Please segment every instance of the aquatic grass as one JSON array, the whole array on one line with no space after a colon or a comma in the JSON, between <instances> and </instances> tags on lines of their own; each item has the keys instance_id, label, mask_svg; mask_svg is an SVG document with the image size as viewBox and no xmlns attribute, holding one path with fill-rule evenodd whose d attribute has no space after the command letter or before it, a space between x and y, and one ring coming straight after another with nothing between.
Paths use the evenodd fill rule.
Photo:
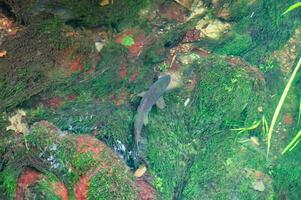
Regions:
<instances>
[{"instance_id":1,"label":"aquatic grass","mask_svg":"<svg viewBox=\"0 0 301 200\"><path fill-rule=\"evenodd\" d=\"M301 115L301 98L300 96L299 105L299 112L298 117L297 124L298 126L300 121Z\"/></svg>"},{"instance_id":2,"label":"aquatic grass","mask_svg":"<svg viewBox=\"0 0 301 200\"><path fill-rule=\"evenodd\" d=\"M286 86L281 97L275 110L274 114L272 118L271 124L267 135L267 152L266 157L268 158L269 153L271 145L271 140L274 127L284 102L289 90L296 75L301 65L301 58L300 58Z\"/></svg>"},{"instance_id":3,"label":"aquatic grass","mask_svg":"<svg viewBox=\"0 0 301 200\"><path fill-rule=\"evenodd\" d=\"M266 134L268 131L268 124L266 119L264 115L263 115L261 119L262 120L254 121L252 125L248 127L244 127L240 128L230 129L232 131L239 131L238 134L253 130L257 129L261 124L262 126L262 131L263 135L267 135Z\"/></svg>"},{"instance_id":4,"label":"aquatic grass","mask_svg":"<svg viewBox=\"0 0 301 200\"><path fill-rule=\"evenodd\" d=\"M282 16L300 7L301 7L301 2L298 2L294 4L289 7L286 11L282 13Z\"/></svg>"},{"instance_id":5,"label":"aquatic grass","mask_svg":"<svg viewBox=\"0 0 301 200\"><path fill-rule=\"evenodd\" d=\"M265 136L268 132L269 128L268 123L264 115L263 114L262 121L262 134L263 132Z\"/></svg>"},{"instance_id":6,"label":"aquatic grass","mask_svg":"<svg viewBox=\"0 0 301 200\"><path fill-rule=\"evenodd\" d=\"M261 120L257 120L259 121L255 121L252 125L248 127L244 127L232 129L229 130L234 131L239 131L238 134L239 134L252 130L256 130L254 129L258 128L261 123Z\"/></svg>"},{"instance_id":7,"label":"aquatic grass","mask_svg":"<svg viewBox=\"0 0 301 200\"><path fill-rule=\"evenodd\" d=\"M292 151L300 141L301 139L301 129L298 133L293 139L285 148L282 152L282 155L288 151Z\"/></svg>"}]
</instances>

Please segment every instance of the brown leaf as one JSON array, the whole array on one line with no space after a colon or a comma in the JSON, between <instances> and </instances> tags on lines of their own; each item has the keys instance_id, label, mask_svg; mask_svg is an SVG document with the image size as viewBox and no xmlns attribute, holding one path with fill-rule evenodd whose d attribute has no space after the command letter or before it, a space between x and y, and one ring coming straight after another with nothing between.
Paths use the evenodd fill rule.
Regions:
<instances>
[{"instance_id":1,"label":"brown leaf","mask_svg":"<svg viewBox=\"0 0 301 200\"><path fill-rule=\"evenodd\" d=\"M142 165L135 171L134 176L138 178L139 177L143 176L144 174L147 170L146 166L144 165Z\"/></svg>"},{"instance_id":2,"label":"brown leaf","mask_svg":"<svg viewBox=\"0 0 301 200\"><path fill-rule=\"evenodd\" d=\"M0 50L0 57L3 57L7 55L7 51L3 50L4 51Z\"/></svg>"},{"instance_id":3,"label":"brown leaf","mask_svg":"<svg viewBox=\"0 0 301 200\"><path fill-rule=\"evenodd\" d=\"M28 125L26 123L22 123L22 117L27 115L26 114L23 110L18 110L16 114L14 116L10 117L9 116L9 120L11 124L11 125L6 128L6 130L12 130L16 132L17 133L21 133L25 134L29 132Z\"/></svg>"},{"instance_id":4,"label":"brown leaf","mask_svg":"<svg viewBox=\"0 0 301 200\"><path fill-rule=\"evenodd\" d=\"M106 6L110 4L109 0L100 0L99 4L102 6Z\"/></svg>"}]
</instances>

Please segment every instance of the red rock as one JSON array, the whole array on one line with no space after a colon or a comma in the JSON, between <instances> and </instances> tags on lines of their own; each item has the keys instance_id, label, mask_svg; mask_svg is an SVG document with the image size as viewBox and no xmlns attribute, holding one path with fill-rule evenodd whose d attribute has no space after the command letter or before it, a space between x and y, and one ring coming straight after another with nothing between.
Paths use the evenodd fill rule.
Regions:
<instances>
[{"instance_id":1,"label":"red rock","mask_svg":"<svg viewBox=\"0 0 301 200\"><path fill-rule=\"evenodd\" d=\"M25 189L29 186L37 182L41 177L41 173L38 172L38 171L31 169L25 169L19 178L17 182L16 195L16 200L23 200L24 192Z\"/></svg>"},{"instance_id":2,"label":"red rock","mask_svg":"<svg viewBox=\"0 0 301 200\"><path fill-rule=\"evenodd\" d=\"M183 42L194 42L200 40L200 30L195 29L197 28L192 28L194 29L190 29L189 32L188 30L183 40Z\"/></svg>"},{"instance_id":3,"label":"red rock","mask_svg":"<svg viewBox=\"0 0 301 200\"><path fill-rule=\"evenodd\" d=\"M82 71L84 67L81 63L81 61L80 57L78 57L74 60L69 61L68 66L68 67L71 71L72 72L78 72Z\"/></svg>"},{"instance_id":4,"label":"red rock","mask_svg":"<svg viewBox=\"0 0 301 200\"><path fill-rule=\"evenodd\" d=\"M144 35L145 34L140 34L134 38L135 43L127 49L129 49L129 55L132 56L139 56L141 52L144 45L145 45L146 39Z\"/></svg>"},{"instance_id":5,"label":"red rock","mask_svg":"<svg viewBox=\"0 0 301 200\"><path fill-rule=\"evenodd\" d=\"M123 44L122 39L123 41L123 38L129 35L132 35L134 40L134 44L130 46L125 46L128 48L129 52L129 56L136 57L138 57L142 51L143 47L148 43L149 43L149 41L145 36L143 33L139 33L139 31L135 30L129 30L127 31L126 31L120 35L116 37L115 41L120 44Z\"/></svg>"},{"instance_id":6,"label":"red rock","mask_svg":"<svg viewBox=\"0 0 301 200\"><path fill-rule=\"evenodd\" d=\"M90 170L79 178L79 181L75 184L73 188L76 200L86 200L88 197L89 184L92 178L102 169L106 168L107 169L111 167L108 165L106 166L107 163L102 163L101 166L98 167Z\"/></svg>"},{"instance_id":7,"label":"red rock","mask_svg":"<svg viewBox=\"0 0 301 200\"><path fill-rule=\"evenodd\" d=\"M66 76L69 77L71 74L80 72L81 71L84 69L84 65L82 60L83 56L79 54L76 54L74 59L74 57L73 56L75 51L79 48L78 45L73 45L75 46L72 46L66 50L60 53L57 58L56 65L64 71Z\"/></svg>"},{"instance_id":8,"label":"red rock","mask_svg":"<svg viewBox=\"0 0 301 200\"><path fill-rule=\"evenodd\" d=\"M87 153L91 152L94 154L93 157L96 158L105 147L106 146L95 138L88 136L86 136L82 135L84 136L79 136L76 138L77 146L76 144L76 149L77 153Z\"/></svg>"},{"instance_id":9,"label":"red rock","mask_svg":"<svg viewBox=\"0 0 301 200\"><path fill-rule=\"evenodd\" d=\"M136 71L131 75L129 82L134 82L137 78L140 72L139 69L134 70Z\"/></svg>"},{"instance_id":10,"label":"red rock","mask_svg":"<svg viewBox=\"0 0 301 200\"><path fill-rule=\"evenodd\" d=\"M52 182L50 186L53 192L59 197L60 197L61 200L69 200L69 196L68 191L65 185L61 182Z\"/></svg>"},{"instance_id":11,"label":"red rock","mask_svg":"<svg viewBox=\"0 0 301 200\"><path fill-rule=\"evenodd\" d=\"M122 42L123 38L129 35L133 35L135 31L131 30L128 30L123 33L119 35L115 38L115 41L120 44L124 44Z\"/></svg>"},{"instance_id":12,"label":"red rock","mask_svg":"<svg viewBox=\"0 0 301 200\"><path fill-rule=\"evenodd\" d=\"M139 196L139 200L155 200L156 198L156 192L154 188L141 177L142 178L137 178L136 183L136 185L138 189Z\"/></svg>"},{"instance_id":13,"label":"red rock","mask_svg":"<svg viewBox=\"0 0 301 200\"><path fill-rule=\"evenodd\" d=\"M89 183L91 179L96 173L88 172L86 174L82 175L79 179L79 181L75 184L73 188L74 190L75 199L78 200L86 200L88 196L88 193Z\"/></svg>"},{"instance_id":14,"label":"red rock","mask_svg":"<svg viewBox=\"0 0 301 200\"><path fill-rule=\"evenodd\" d=\"M172 3L165 3L159 6L159 13L164 17L166 17L171 20L175 20L180 23L183 23L185 20L185 11L183 7L178 4L174 2L170 2Z\"/></svg>"},{"instance_id":15,"label":"red rock","mask_svg":"<svg viewBox=\"0 0 301 200\"><path fill-rule=\"evenodd\" d=\"M60 97L54 97L49 99L45 101L44 100L44 105L48 106L52 108L57 109L64 103L64 98Z\"/></svg>"}]
</instances>

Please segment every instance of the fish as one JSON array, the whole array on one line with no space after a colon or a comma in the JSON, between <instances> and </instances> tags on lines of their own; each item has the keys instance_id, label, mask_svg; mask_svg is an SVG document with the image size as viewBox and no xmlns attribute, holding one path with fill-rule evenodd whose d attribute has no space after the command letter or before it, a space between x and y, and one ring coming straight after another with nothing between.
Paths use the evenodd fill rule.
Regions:
<instances>
[{"instance_id":1,"label":"fish","mask_svg":"<svg viewBox=\"0 0 301 200\"><path fill-rule=\"evenodd\" d=\"M162 94L166 91L169 84L171 80L171 76L169 75L164 75L166 76L159 77L157 81L152 84L146 92L142 93L142 97L143 96L137 109L137 113L135 117L134 128L135 141L137 148L138 154L140 151L140 147L141 133L143 126L147 124L148 122L148 114L152 108L155 103L159 108L163 108L164 106L164 101L162 97Z\"/></svg>"}]
</instances>

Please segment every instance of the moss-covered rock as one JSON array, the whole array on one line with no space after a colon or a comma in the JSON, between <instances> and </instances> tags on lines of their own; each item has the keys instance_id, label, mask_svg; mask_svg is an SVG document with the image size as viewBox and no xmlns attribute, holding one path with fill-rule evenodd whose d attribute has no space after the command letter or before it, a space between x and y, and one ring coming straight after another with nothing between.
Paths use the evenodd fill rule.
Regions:
<instances>
[{"instance_id":1,"label":"moss-covered rock","mask_svg":"<svg viewBox=\"0 0 301 200\"><path fill-rule=\"evenodd\" d=\"M30 132L26 137L26 145L20 143L14 147L15 157L10 159L1 173L2 181L5 191L8 197L15 197L18 199L25 194L25 191L29 190L31 195L41 195L41 199L53 192L53 196L69 195L77 198L100 199L104 197L109 197L112 199L137 199L137 193L133 175L125 165L105 144L92 137L86 136L77 136L63 132L48 122L42 121L33 125ZM59 183L67 189L58 194L55 187ZM14 193L17 188L17 194Z\"/></svg>"},{"instance_id":2,"label":"moss-covered rock","mask_svg":"<svg viewBox=\"0 0 301 200\"><path fill-rule=\"evenodd\" d=\"M167 98L167 106L166 110L155 113L151 113L149 117L150 123L146 126L144 146L144 154L149 162L152 174L163 183L159 187L162 193L162 199L201 199L207 195L208 199L216 198L214 190L203 193L202 191L211 184L210 180L216 179L217 184L226 191L220 197L224 197L231 193L231 186L227 186L236 175L245 168L250 167L246 164L241 163L239 168L233 167L234 171L229 172L229 177L225 178L224 176L227 170L224 165L227 158L236 159L240 156L237 152L240 145L236 143L235 136L228 131L230 127L248 124L262 115L257 112L257 107L263 105L264 101L264 81L261 74L257 70L240 60L233 58L218 57L213 55L203 59L188 70L198 76L197 83L193 91L190 95L191 102L185 107L183 103L189 92L175 92L175 94L170 93ZM250 188L253 182L247 181L245 186L241 185L236 189L240 195L249 190L249 194L253 192ZM264 157L262 153L257 158L262 161ZM240 181L245 182L247 176ZM208 178L207 182L203 183L205 178ZM184 76L188 74L184 70ZM270 194L268 191L264 196Z\"/></svg>"}]
</instances>

